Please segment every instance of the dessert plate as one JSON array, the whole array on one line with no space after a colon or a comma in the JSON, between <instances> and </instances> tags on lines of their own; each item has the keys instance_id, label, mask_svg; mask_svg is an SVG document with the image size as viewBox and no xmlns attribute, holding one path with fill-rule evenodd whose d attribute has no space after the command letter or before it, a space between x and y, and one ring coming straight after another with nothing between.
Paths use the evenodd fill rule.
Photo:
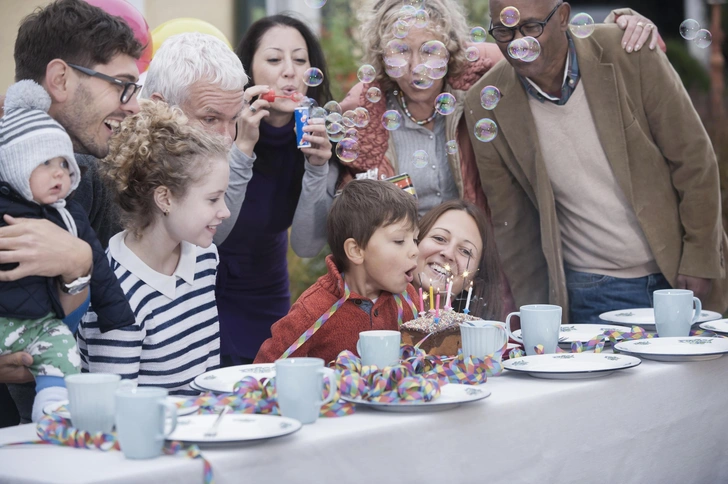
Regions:
<instances>
[{"instance_id":1,"label":"dessert plate","mask_svg":"<svg viewBox=\"0 0 728 484\"><path fill-rule=\"evenodd\" d=\"M713 338L698 336L687 336L685 337L669 337L624 341L615 344L614 349L619 352L643 358L661 361L701 361L719 358L728 351L728 338Z\"/></svg>"},{"instance_id":2,"label":"dessert plate","mask_svg":"<svg viewBox=\"0 0 728 484\"><path fill-rule=\"evenodd\" d=\"M293 419L280 416L253 414L243 414L231 413L223 416L223 420L217 428L217 433L213 436L204 436L210 430L218 417L216 414L194 415L178 418L176 430L166 439L176 441L198 443L220 443L249 441L274 438L290 434L299 430L303 426L300 422Z\"/></svg>"},{"instance_id":3,"label":"dessert plate","mask_svg":"<svg viewBox=\"0 0 728 484\"><path fill-rule=\"evenodd\" d=\"M728 334L728 319L720 319L700 324L700 328L711 331Z\"/></svg>"},{"instance_id":4,"label":"dessert plate","mask_svg":"<svg viewBox=\"0 0 728 484\"><path fill-rule=\"evenodd\" d=\"M275 363L266 363L264 364L256 364L242 365L216 369L197 376L194 380L195 387L205 391L209 391L227 393L233 392L234 385L247 376L252 376L259 380L275 376Z\"/></svg>"},{"instance_id":5,"label":"dessert plate","mask_svg":"<svg viewBox=\"0 0 728 484\"><path fill-rule=\"evenodd\" d=\"M574 324L570 325L561 325L560 330L559 344L569 344L573 342L580 342L585 343L591 340L605 331L611 331L615 330L619 331L623 331L626 329L622 326L616 326L593 324ZM521 337L521 329L513 331L514 336Z\"/></svg>"},{"instance_id":6,"label":"dessert plate","mask_svg":"<svg viewBox=\"0 0 728 484\"><path fill-rule=\"evenodd\" d=\"M641 360L632 356L597 353L560 353L556 354L533 355L509 360L504 362L503 367L508 370L527 373L533 377L549 379L580 379L600 377L608 375L616 371L634 367L640 364Z\"/></svg>"},{"instance_id":7,"label":"dessert plate","mask_svg":"<svg viewBox=\"0 0 728 484\"><path fill-rule=\"evenodd\" d=\"M345 401L359 405L370 407L377 410L393 412L430 412L446 410L454 408L462 404L476 401L484 399L490 396L491 392L479 386L459 384L448 384L441 387L441 393L439 397L429 402L417 401L402 401L394 403L385 403L369 401L359 398L341 397Z\"/></svg>"},{"instance_id":8,"label":"dessert plate","mask_svg":"<svg viewBox=\"0 0 728 484\"><path fill-rule=\"evenodd\" d=\"M634 309L625 309L606 312L599 315L600 319L616 324L630 326L635 325L639 326L648 331L655 331L654 312L654 308L636 308ZM702 310L696 323L700 323L715 320L722 318L721 314L713 311Z\"/></svg>"},{"instance_id":9,"label":"dessert plate","mask_svg":"<svg viewBox=\"0 0 728 484\"><path fill-rule=\"evenodd\" d=\"M44 414L48 415L55 414L67 419L72 419L68 407L68 400L64 400L62 401L56 402L46 405L43 409ZM178 406L177 412L178 416L188 415L196 412L199 408L199 406L192 406L181 409L178 407L187 400L185 397L167 396L167 403L172 403Z\"/></svg>"}]
</instances>

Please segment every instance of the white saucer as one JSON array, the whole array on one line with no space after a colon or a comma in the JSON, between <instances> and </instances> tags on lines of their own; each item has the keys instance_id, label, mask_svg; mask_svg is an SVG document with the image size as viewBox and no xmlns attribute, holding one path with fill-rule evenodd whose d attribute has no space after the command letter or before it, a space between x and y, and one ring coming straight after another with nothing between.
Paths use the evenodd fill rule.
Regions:
<instances>
[{"instance_id":1,"label":"white saucer","mask_svg":"<svg viewBox=\"0 0 728 484\"><path fill-rule=\"evenodd\" d=\"M615 351L643 358L661 361L700 361L720 358L723 354L728 353L728 338L713 338L698 336L688 336L686 337L667 337L625 341L617 343L614 347Z\"/></svg>"},{"instance_id":2,"label":"white saucer","mask_svg":"<svg viewBox=\"0 0 728 484\"><path fill-rule=\"evenodd\" d=\"M728 319L718 319L720 320L715 320L708 322L700 324L700 328L718 333L728 334Z\"/></svg>"},{"instance_id":3,"label":"white saucer","mask_svg":"<svg viewBox=\"0 0 728 484\"><path fill-rule=\"evenodd\" d=\"M169 436L167 440L196 443L220 443L249 441L274 438L290 434L299 430L303 426L300 422L291 418L279 416L255 414L243 414L231 413L224 416L218 427L217 434L213 437L208 437L204 435L213 425L218 417L216 414L194 415L178 418L176 430Z\"/></svg>"},{"instance_id":4,"label":"white saucer","mask_svg":"<svg viewBox=\"0 0 728 484\"><path fill-rule=\"evenodd\" d=\"M504 368L508 370L527 373L532 377L551 379L581 379L605 376L617 371L637 366L641 363L641 359L630 356L598 353L559 353L553 354L535 355L512 359L504 362Z\"/></svg>"},{"instance_id":5,"label":"white saucer","mask_svg":"<svg viewBox=\"0 0 728 484\"><path fill-rule=\"evenodd\" d=\"M560 330L559 344L569 344L573 342L580 342L585 343L595 338L606 331L624 331L624 326L617 326L593 324L572 324L570 325L561 325ZM521 337L521 329L512 332L514 336Z\"/></svg>"},{"instance_id":6,"label":"white saucer","mask_svg":"<svg viewBox=\"0 0 728 484\"><path fill-rule=\"evenodd\" d=\"M224 393L232 393L235 384L247 376L252 376L259 380L266 378L270 379L275 376L275 363L265 363L263 364L257 364L243 365L221 368L207 372L197 376L194 380L195 386L203 391L210 391Z\"/></svg>"},{"instance_id":7,"label":"white saucer","mask_svg":"<svg viewBox=\"0 0 728 484\"><path fill-rule=\"evenodd\" d=\"M639 326L648 331L655 331L654 308L635 308L633 309L625 309L606 312L599 315L600 319L610 322L614 324L629 326L635 325ZM700 323L720 319L722 314L713 311L702 310L696 323Z\"/></svg>"},{"instance_id":8,"label":"white saucer","mask_svg":"<svg viewBox=\"0 0 728 484\"><path fill-rule=\"evenodd\" d=\"M71 415L68 409L68 400L63 400L46 405L43 409L44 414L48 415L55 414L67 419L71 419ZM177 410L178 416L185 416L196 412L199 408L199 406L189 406L191 407L179 408ZM176 406L186 401L186 397L168 396L167 398L167 402L175 404Z\"/></svg>"},{"instance_id":9,"label":"white saucer","mask_svg":"<svg viewBox=\"0 0 728 484\"><path fill-rule=\"evenodd\" d=\"M429 402L419 401L402 401L394 403L385 403L369 401L359 398L342 397L343 400L363 406L370 407L377 410L393 412L430 412L446 410L457 407L464 403L473 402L487 398L492 393L479 385L451 384L441 386L441 393L439 397Z\"/></svg>"}]
</instances>

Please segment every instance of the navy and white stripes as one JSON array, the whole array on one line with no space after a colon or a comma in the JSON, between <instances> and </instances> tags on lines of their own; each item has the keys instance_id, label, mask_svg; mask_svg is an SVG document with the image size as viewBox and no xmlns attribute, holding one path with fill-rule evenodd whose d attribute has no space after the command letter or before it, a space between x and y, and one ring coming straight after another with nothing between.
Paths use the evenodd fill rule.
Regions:
<instances>
[{"instance_id":1,"label":"navy and white stripes","mask_svg":"<svg viewBox=\"0 0 728 484\"><path fill-rule=\"evenodd\" d=\"M119 245L119 234L112 239L109 248L109 260L136 317L136 324L102 334L95 322L84 320L79 331L78 343L84 371L119 373L124 379L136 379L140 385L166 387L171 394L190 395L200 393L190 389L189 384L196 376L219 366L220 355L218 316L214 293L218 255L214 244L205 249L189 245L188 250L183 250L177 272L172 277L156 273L150 274L151 269L139 270L140 259L134 260L128 248ZM174 278L176 285L172 299L159 290L162 278ZM186 266L190 272L184 275ZM116 251L121 247L121 254Z\"/></svg>"}]
</instances>

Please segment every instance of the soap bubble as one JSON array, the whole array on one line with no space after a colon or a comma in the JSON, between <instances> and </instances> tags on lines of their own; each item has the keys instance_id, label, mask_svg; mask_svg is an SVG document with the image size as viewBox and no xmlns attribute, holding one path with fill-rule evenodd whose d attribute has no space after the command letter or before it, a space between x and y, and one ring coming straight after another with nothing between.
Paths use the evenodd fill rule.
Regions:
<instances>
[{"instance_id":1,"label":"soap bubble","mask_svg":"<svg viewBox=\"0 0 728 484\"><path fill-rule=\"evenodd\" d=\"M491 85L492 86L487 86L481 90L480 97L482 107L487 110L491 110L495 109L501 98L501 94L498 88Z\"/></svg>"},{"instance_id":2,"label":"soap bubble","mask_svg":"<svg viewBox=\"0 0 728 484\"><path fill-rule=\"evenodd\" d=\"M509 43L507 49L508 54L511 58L519 60L523 59L528 53L530 46L528 42L523 38L518 38Z\"/></svg>"},{"instance_id":3,"label":"soap bubble","mask_svg":"<svg viewBox=\"0 0 728 484\"><path fill-rule=\"evenodd\" d=\"M502 10L499 17L502 24L507 27L514 27L519 23L520 19L520 12L516 7L510 6Z\"/></svg>"},{"instance_id":4,"label":"soap bubble","mask_svg":"<svg viewBox=\"0 0 728 484\"><path fill-rule=\"evenodd\" d=\"M425 0L404 0L404 5L408 5L411 6L416 9L422 9L424 6Z\"/></svg>"},{"instance_id":5,"label":"soap bubble","mask_svg":"<svg viewBox=\"0 0 728 484\"><path fill-rule=\"evenodd\" d=\"M483 27L477 26L471 29L470 34L470 39L472 43L484 43L487 38L487 32Z\"/></svg>"},{"instance_id":6,"label":"soap bubble","mask_svg":"<svg viewBox=\"0 0 728 484\"><path fill-rule=\"evenodd\" d=\"M400 40L396 39L393 39L386 44L383 54L383 59L385 66L385 71L390 78L398 78L404 76L406 73L406 68L409 62L411 56L411 52L408 45Z\"/></svg>"},{"instance_id":7,"label":"soap bubble","mask_svg":"<svg viewBox=\"0 0 728 484\"><path fill-rule=\"evenodd\" d=\"M382 124L386 130L391 131L398 129L401 125L402 121L402 118L399 112L395 110L389 110L384 112L382 116Z\"/></svg>"},{"instance_id":8,"label":"soap bubble","mask_svg":"<svg viewBox=\"0 0 728 484\"><path fill-rule=\"evenodd\" d=\"M336 145L336 154L339 159L344 162L351 163L358 157L359 153L359 144L357 140L350 138L344 138Z\"/></svg>"},{"instance_id":9,"label":"soap bubble","mask_svg":"<svg viewBox=\"0 0 728 484\"><path fill-rule=\"evenodd\" d=\"M425 10L421 9L416 11L414 26L418 28L422 29L426 27L429 21L429 13Z\"/></svg>"},{"instance_id":10,"label":"soap bubble","mask_svg":"<svg viewBox=\"0 0 728 484\"><path fill-rule=\"evenodd\" d=\"M326 3L327 0L304 0L305 3L308 7L313 8L318 8L316 9L323 7Z\"/></svg>"},{"instance_id":11,"label":"soap bubble","mask_svg":"<svg viewBox=\"0 0 728 484\"><path fill-rule=\"evenodd\" d=\"M475 46L471 46L466 49L465 54L466 59L471 62L474 62L478 60L480 56L480 52L478 48Z\"/></svg>"},{"instance_id":12,"label":"soap bubble","mask_svg":"<svg viewBox=\"0 0 728 484\"><path fill-rule=\"evenodd\" d=\"M369 102L374 103L376 103L380 101L382 97L382 93L380 89L376 87L371 87L367 90L366 94L366 98Z\"/></svg>"},{"instance_id":13,"label":"soap bubble","mask_svg":"<svg viewBox=\"0 0 728 484\"><path fill-rule=\"evenodd\" d=\"M401 19L399 19L393 24L392 28L393 34L396 38L401 39L407 36L409 31L409 27L405 21Z\"/></svg>"},{"instance_id":14,"label":"soap bubble","mask_svg":"<svg viewBox=\"0 0 728 484\"><path fill-rule=\"evenodd\" d=\"M449 115L453 113L455 109L456 105L456 100L455 96L450 93L442 93L436 97L435 102L435 109L439 114L444 115Z\"/></svg>"},{"instance_id":15,"label":"soap bubble","mask_svg":"<svg viewBox=\"0 0 728 484\"><path fill-rule=\"evenodd\" d=\"M332 123L341 123L341 122L343 118L342 114L337 112L330 112L326 117L325 121L327 124Z\"/></svg>"},{"instance_id":16,"label":"soap bubble","mask_svg":"<svg viewBox=\"0 0 728 484\"><path fill-rule=\"evenodd\" d=\"M588 13L577 13L571 20L569 24L569 29L574 36L582 39L590 36L595 31L595 24L593 19Z\"/></svg>"},{"instance_id":17,"label":"soap bubble","mask_svg":"<svg viewBox=\"0 0 728 484\"><path fill-rule=\"evenodd\" d=\"M364 83L370 83L374 80L376 75L376 71L374 67L368 64L363 64L358 70L357 75L360 81Z\"/></svg>"},{"instance_id":18,"label":"soap bubble","mask_svg":"<svg viewBox=\"0 0 728 484\"><path fill-rule=\"evenodd\" d=\"M398 19L406 23L408 29L414 25L416 19L417 9L412 5L404 5L399 12Z\"/></svg>"},{"instance_id":19,"label":"soap bubble","mask_svg":"<svg viewBox=\"0 0 728 484\"><path fill-rule=\"evenodd\" d=\"M358 131L354 128L350 128L346 130L344 138L350 138L358 141Z\"/></svg>"},{"instance_id":20,"label":"soap bubble","mask_svg":"<svg viewBox=\"0 0 728 484\"><path fill-rule=\"evenodd\" d=\"M712 34L708 30L702 29L698 31L698 32L694 40L695 44L700 48L706 48L711 45L712 41Z\"/></svg>"},{"instance_id":21,"label":"soap bubble","mask_svg":"<svg viewBox=\"0 0 728 484\"><path fill-rule=\"evenodd\" d=\"M299 106L304 107L309 107L309 108L313 107L318 106L318 104L315 100L315 99L303 96L300 100L298 104Z\"/></svg>"},{"instance_id":22,"label":"soap bubble","mask_svg":"<svg viewBox=\"0 0 728 484\"><path fill-rule=\"evenodd\" d=\"M369 113L367 109L363 107L358 107L354 109L355 116L354 121L356 127L360 128L364 128L368 126L370 117L369 118Z\"/></svg>"},{"instance_id":23,"label":"soap bubble","mask_svg":"<svg viewBox=\"0 0 728 484\"><path fill-rule=\"evenodd\" d=\"M321 85L323 81L323 72L318 68L313 67L308 69L304 72L303 81L307 86L311 87L315 87Z\"/></svg>"},{"instance_id":24,"label":"soap bubble","mask_svg":"<svg viewBox=\"0 0 728 484\"><path fill-rule=\"evenodd\" d=\"M346 129L345 128L340 122L335 122L329 123L327 122L325 126L326 126L326 130L329 135L335 134Z\"/></svg>"},{"instance_id":25,"label":"soap bubble","mask_svg":"<svg viewBox=\"0 0 728 484\"><path fill-rule=\"evenodd\" d=\"M448 154L455 154L458 152L458 148L457 141L453 140L449 140L446 144L446 149Z\"/></svg>"},{"instance_id":26,"label":"soap bubble","mask_svg":"<svg viewBox=\"0 0 728 484\"><path fill-rule=\"evenodd\" d=\"M324 108L328 113L336 113L340 114L343 112L341 107L339 103L334 100L328 101L330 102L325 103Z\"/></svg>"},{"instance_id":27,"label":"soap bubble","mask_svg":"<svg viewBox=\"0 0 728 484\"><path fill-rule=\"evenodd\" d=\"M423 168L427 166L429 162L429 156L427 152L423 150L416 150L413 155L413 165L417 168Z\"/></svg>"},{"instance_id":28,"label":"soap bubble","mask_svg":"<svg viewBox=\"0 0 728 484\"><path fill-rule=\"evenodd\" d=\"M327 111L323 108L318 106L311 108L309 115L309 120L314 119L318 119L325 120L325 119L327 115Z\"/></svg>"},{"instance_id":29,"label":"soap bubble","mask_svg":"<svg viewBox=\"0 0 728 484\"><path fill-rule=\"evenodd\" d=\"M431 40L422 44L420 48L420 56L422 61L427 68L427 76L433 79L441 79L446 75L449 56L449 52L446 47L442 42L435 40Z\"/></svg>"},{"instance_id":30,"label":"soap bubble","mask_svg":"<svg viewBox=\"0 0 728 484\"><path fill-rule=\"evenodd\" d=\"M336 143L340 142L341 140L345 138L345 127L342 125L338 124L339 130L328 133L328 137L331 142Z\"/></svg>"},{"instance_id":31,"label":"soap bubble","mask_svg":"<svg viewBox=\"0 0 728 484\"><path fill-rule=\"evenodd\" d=\"M497 136L498 130L496 123L492 120L488 118L483 118L477 122L474 129L474 133L477 139L482 142L490 142Z\"/></svg>"},{"instance_id":32,"label":"soap bubble","mask_svg":"<svg viewBox=\"0 0 728 484\"><path fill-rule=\"evenodd\" d=\"M529 45L524 55L520 60L530 63L536 60L540 56L541 52L541 46L537 39L527 36L522 39Z\"/></svg>"},{"instance_id":33,"label":"soap bubble","mask_svg":"<svg viewBox=\"0 0 728 484\"><path fill-rule=\"evenodd\" d=\"M428 75L428 67L424 64L420 64L414 68L412 72L412 85L419 89L427 89L433 85L434 83L433 79Z\"/></svg>"},{"instance_id":34,"label":"soap bubble","mask_svg":"<svg viewBox=\"0 0 728 484\"><path fill-rule=\"evenodd\" d=\"M696 20L692 19L687 19L681 23L679 28L680 34L684 39L689 40L694 40L697 36L700 29L700 25Z\"/></svg>"},{"instance_id":35,"label":"soap bubble","mask_svg":"<svg viewBox=\"0 0 728 484\"><path fill-rule=\"evenodd\" d=\"M343 113L343 115L342 124L348 128L351 128L356 126L356 114L353 110L349 110Z\"/></svg>"}]
</instances>

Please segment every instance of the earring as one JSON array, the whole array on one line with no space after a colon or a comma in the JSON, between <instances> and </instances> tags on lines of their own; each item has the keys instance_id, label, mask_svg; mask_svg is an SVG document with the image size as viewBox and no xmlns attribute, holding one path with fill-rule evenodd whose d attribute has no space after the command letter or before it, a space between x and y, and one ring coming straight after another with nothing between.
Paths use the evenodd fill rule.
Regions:
<instances>
[{"instance_id":1,"label":"earring","mask_svg":"<svg viewBox=\"0 0 728 484\"><path fill-rule=\"evenodd\" d=\"M169 210L164 210L163 214L165 217L169 215Z\"/></svg>"}]
</instances>

